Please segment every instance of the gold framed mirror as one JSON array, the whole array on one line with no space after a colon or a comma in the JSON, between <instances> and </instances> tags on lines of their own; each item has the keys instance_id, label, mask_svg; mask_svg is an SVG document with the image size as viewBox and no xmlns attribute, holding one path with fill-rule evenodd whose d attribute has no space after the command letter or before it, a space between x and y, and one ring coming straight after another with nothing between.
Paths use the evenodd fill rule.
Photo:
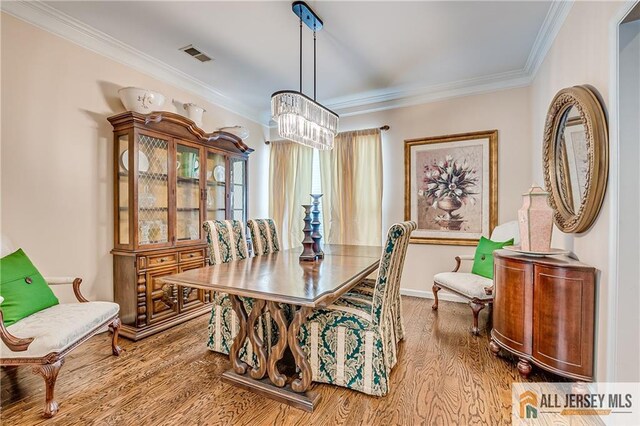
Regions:
<instances>
[{"instance_id":1,"label":"gold framed mirror","mask_svg":"<svg viewBox=\"0 0 640 426\"><path fill-rule=\"evenodd\" d=\"M605 112L595 89L586 85L582 85L563 89L558 92L551 103L546 119L544 135L543 165L546 189L550 193L549 202L554 211L554 220L559 229L566 233L580 233L588 230L598 216L605 194L608 171L608 136Z\"/></svg>"}]
</instances>

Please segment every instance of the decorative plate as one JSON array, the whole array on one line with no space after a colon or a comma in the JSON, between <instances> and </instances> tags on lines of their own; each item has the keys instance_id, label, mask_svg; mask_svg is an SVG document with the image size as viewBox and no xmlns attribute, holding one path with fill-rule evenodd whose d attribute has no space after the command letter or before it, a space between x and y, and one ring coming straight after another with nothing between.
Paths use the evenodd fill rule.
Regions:
<instances>
[{"instance_id":1,"label":"decorative plate","mask_svg":"<svg viewBox=\"0 0 640 426\"><path fill-rule=\"evenodd\" d=\"M519 246L504 246L503 249L527 256L534 257L542 257L560 255L567 255L572 253L568 250L556 248L551 248L549 252L535 252L522 250Z\"/></svg>"},{"instance_id":2,"label":"decorative plate","mask_svg":"<svg viewBox=\"0 0 640 426\"><path fill-rule=\"evenodd\" d=\"M213 175L214 179L218 182L225 182L225 167L222 165L217 165L213 170Z\"/></svg>"},{"instance_id":3,"label":"decorative plate","mask_svg":"<svg viewBox=\"0 0 640 426\"><path fill-rule=\"evenodd\" d=\"M149 168L149 161L147 156L141 151L139 151L138 168L139 172L147 172ZM128 149L122 153L120 158L121 164L124 169L128 171Z\"/></svg>"}]
</instances>

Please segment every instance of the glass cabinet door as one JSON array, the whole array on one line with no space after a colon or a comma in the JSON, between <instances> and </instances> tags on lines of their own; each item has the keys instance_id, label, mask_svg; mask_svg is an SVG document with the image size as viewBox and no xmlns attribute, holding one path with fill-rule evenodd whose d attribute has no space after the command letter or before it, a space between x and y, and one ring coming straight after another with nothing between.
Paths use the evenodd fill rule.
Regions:
<instances>
[{"instance_id":1,"label":"glass cabinet door","mask_svg":"<svg viewBox=\"0 0 640 426\"><path fill-rule=\"evenodd\" d=\"M169 241L169 214L168 209L169 201L168 178L169 142L161 138L145 134L138 134L138 141L137 184L138 204L138 245L142 246L149 245L167 245Z\"/></svg>"},{"instance_id":2,"label":"glass cabinet door","mask_svg":"<svg viewBox=\"0 0 640 426\"><path fill-rule=\"evenodd\" d=\"M230 193L231 204L230 208L231 212L231 218L235 220L240 220L246 222L246 160L234 158L230 158L231 171L230 182Z\"/></svg>"},{"instance_id":3,"label":"glass cabinet door","mask_svg":"<svg viewBox=\"0 0 640 426\"><path fill-rule=\"evenodd\" d=\"M129 209L129 170L130 164L128 156L129 148L129 133L117 136L117 155L116 160L118 164L117 191L117 198L116 202L118 207L116 223L116 231L117 239L116 244L127 246L130 244Z\"/></svg>"},{"instance_id":4,"label":"glass cabinet door","mask_svg":"<svg viewBox=\"0 0 640 426\"><path fill-rule=\"evenodd\" d=\"M206 179L206 216L206 220L226 220L226 167L225 156L209 151L207 154Z\"/></svg>"},{"instance_id":5,"label":"glass cabinet door","mask_svg":"<svg viewBox=\"0 0 640 426\"><path fill-rule=\"evenodd\" d=\"M176 190L176 237L178 243L186 241L198 240L201 239L201 221L200 208L201 204L200 177L200 149L185 144L177 143L176 148L177 169Z\"/></svg>"}]
</instances>

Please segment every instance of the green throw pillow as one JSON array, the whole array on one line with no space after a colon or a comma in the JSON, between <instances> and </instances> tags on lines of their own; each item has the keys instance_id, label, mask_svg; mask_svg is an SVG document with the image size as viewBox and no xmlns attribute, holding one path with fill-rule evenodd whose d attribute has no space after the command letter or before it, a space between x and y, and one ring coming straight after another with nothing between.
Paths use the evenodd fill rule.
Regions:
<instances>
[{"instance_id":1,"label":"green throw pillow","mask_svg":"<svg viewBox=\"0 0 640 426\"><path fill-rule=\"evenodd\" d=\"M1 306L5 326L8 326L32 314L58 304L59 302L44 279L23 251L21 248L15 252L0 259L0 294L4 299Z\"/></svg>"},{"instance_id":2,"label":"green throw pillow","mask_svg":"<svg viewBox=\"0 0 640 426\"><path fill-rule=\"evenodd\" d=\"M496 242L484 237L481 237L475 253L473 266L472 269L472 273L478 275L491 279L493 279L494 271L494 263L493 252L496 250L501 249L505 246L513 245L514 239L503 242Z\"/></svg>"}]
</instances>

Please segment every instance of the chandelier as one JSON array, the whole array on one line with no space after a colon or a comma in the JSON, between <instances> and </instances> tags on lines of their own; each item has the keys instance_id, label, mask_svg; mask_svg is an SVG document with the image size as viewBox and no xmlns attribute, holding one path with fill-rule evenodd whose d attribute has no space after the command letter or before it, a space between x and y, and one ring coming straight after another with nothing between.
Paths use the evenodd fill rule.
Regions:
<instances>
[{"instance_id":1,"label":"chandelier","mask_svg":"<svg viewBox=\"0 0 640 426\"><path fill-rule=\"evenodd\" d=\"M311 8L304 1L297 1L292 4L293 13L300 18L300 91L288 90L278 91L272 94L271 101L271 109L272 119L277 123L279 136L307 146L321 150L328 150L333 148L335 136L337 132L339 116L316 101L316 32L322 29L323 23ZM314 94L313 99L303 94L302 89L302 46L303 22L313 31L314 51Z\"/></svg>"}]
</instances>

